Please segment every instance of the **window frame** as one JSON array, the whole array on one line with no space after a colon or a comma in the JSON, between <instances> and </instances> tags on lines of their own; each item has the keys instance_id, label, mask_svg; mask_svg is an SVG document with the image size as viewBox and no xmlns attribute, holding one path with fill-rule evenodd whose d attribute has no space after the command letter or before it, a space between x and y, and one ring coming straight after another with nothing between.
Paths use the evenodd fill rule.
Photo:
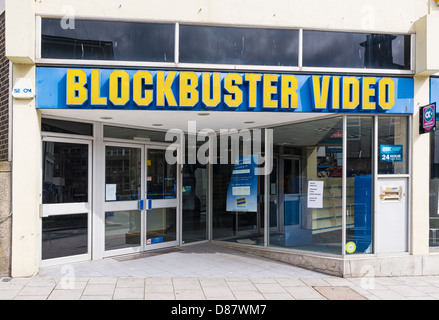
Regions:
<instances>
[{"instance_id":1,"label":"window frame","mask_svg":"<svg viewBox=\"0 0 439 320\"><path fill-rule=\"evenodd\" d=\"M410 70L390 69L345 68L329 67L303 67L303 28L270 27L250 25L233 25L235 27L276 29L299 30L298 58L298 66L251 65L229 64L199 63L181 63L179 57L179 28L180 24L188 25L228 27L232 27L232 25L221 24L207 24L172 21L156 21L147 19L143 20L137 19L124 19L118 20L114 18L90 17L76 17L77 19L88 20L97 19L95 20L153 23L168 23L175 24L174 62L131 61L109 60L87 60L67 59L41 58L42 22L42 18L63 18L58 15L36 15L36 65L59 65L116 67L141 68L176 68L188 70L201 69L208 69L214 71L224 70L244 71L285 72L324 73L376 74L397 75L415 75L415 33L391 32L395 35L411 35L410 60ZM317 30L305 28L308 31L325 31L355 33L366 33L354 30ZM373 31L374 34L388 34L388 32Z\"/></svg>"}]
</instances>

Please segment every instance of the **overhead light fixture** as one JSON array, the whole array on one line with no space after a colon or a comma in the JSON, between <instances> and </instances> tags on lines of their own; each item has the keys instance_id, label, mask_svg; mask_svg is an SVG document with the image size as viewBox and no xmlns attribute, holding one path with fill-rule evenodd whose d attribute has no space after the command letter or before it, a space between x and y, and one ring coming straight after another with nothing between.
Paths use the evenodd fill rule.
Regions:
<instances>
[{"instance_id":1,"label":"overhead light fixture","mask_svg":"<svg viewBox=\"0 0 439 320\"><path fill-rule=\"evenodd\" d=\"M105 120L111 120L114 118L107 116L102 116L104 117L100 117L100 119Z\"/></svg>"},{"instance_id":2,"label":"overhead light fixture","mask_svg":"<svg viewBox=\"0 0 439 320\"><path fill-rule=\"evenodd\" d=\"M211 114L206 112L204 113L198 113L199 116L207 116Z\"/></svg>"},{"instance_id":3,"label":"overhead light fixture","mask_svg":"<svg viewBox=\"0 0 439 320\"><path fill-rule=\"evenodd\" d=\"M163 124L152 124L152 126L158 127L163 126Z\"/></svg>"},{"instance_id":4,"label":"overhead light fixture","mask_svg":"<svg viewBox=\"0 0 439 320\"><path fill-rule=\"evenodd\" d=\"M248 124L252 124L256 122L254 121L246 121L243 123Z\"/></svg>"}]
</instances>

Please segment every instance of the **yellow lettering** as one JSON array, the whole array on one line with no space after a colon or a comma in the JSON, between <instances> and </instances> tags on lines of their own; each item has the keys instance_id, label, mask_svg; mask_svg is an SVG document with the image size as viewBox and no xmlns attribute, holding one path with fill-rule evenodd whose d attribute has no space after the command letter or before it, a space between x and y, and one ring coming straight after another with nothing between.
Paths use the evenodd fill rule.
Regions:
<instances>
[{"instance_id":1,"label":"yellow lettering","mask_svg":"<svg viewBox=\"0 0 439 320\"><path fill-rule=\"evenodd\" d=\"M206 107L217 107L221 101L221 82L220 73L212 73L213 82L212 89L213 93L213 97L211 99L211 83L210 79L211 79L210 73L202 73L202 100Z\"/></svg>"},{"instance_id":2,"label":"yellow lettering","mask_svg":"<svg viewBox=\"0 0 439 320\"><path fill-rule=\"evenodd\" d=\"M335 76L333 77L332 78L332 109L339 109L340 107L340 77L336 76Z\"/></svg>"},{"instance_id":3,"label":"yellow lettering","mask_svg":"<svg viewBox=\"0 0 439 320\"><path fill-rule=\"evenodd\" d=\"M88 94L88 90L84 87L87 82L87 76L84 70L78 69L68 69L66 77L66 104L68 105L81 106L86 102Z\"/></svg>"},{"instance_id":4,"label":"yellow lettering","mask_svg":"<svg viewBox=\"0 0 439 320\"><path fill-rule=\"evenodd\" d=\"M371 78L365 77L362 80L362 109L365 110L375 110L376 106L375 102L370 102L370 97L375 95L375 89L370 86L375 84L375 78Z\"/></svg>"},{"instance_id":5,"label":"yellow lettering","mask_svg":"<svg viewBox=\"0 0 439 320\"><path fill-rule=\"evenodd\" d=\"M129 88L130 84L129 76L127 72L123 70L115 70L110 74L109 85L109 98L112 103L116 106L124 106L128 103L130 96Z\"/></svg>"},{"instance_id":6,"label":"yellow lettering","mask_svg":"<svg viewBox=\"0 0 439 320\"><path fill-rule=\"evenodd\" d=\"M133 99L135 103L139 106L148 106L152 102L153 98L153 94L151 90L143 90L144 96L142 98L142 90L143 84L148 85L153 85L153 78L150 72L146 71L137 71L133 77Z\"/></svg>"},{"instance_id":7,"label":"yellow lettering","mask_svg":"<svg viewBox=\"0 0 439 320\"><path fill-rule=\"evenodd\" d=\"M159 70L156 75L156 102L157 106L164 107L165 105L165 99L169 106L174 107L178 106L176 100L171 88L177 72L168 72L166 79L165 78L165 72Z\"/></svg>"},{"instance_id":8,"label":"yellow lettering","mask_svg":"<svg viewBox=\"0 0 439 320\"><path fill-rule=\"evenodd\" d=\"M191 107L195 106L199 99L199 94L196 88L198 85L198 78L196 74L192 72L180 72L180 106L185 107Z\"/></svg>"},{"instance_id":9,"label":"yellow lettering","mask_svg":"<svg viewBox=\"0 0 439 320\"><path fill-rule=\"evenodd\" d=\"M343 77L343 104L342 108L351 110L357 108L359 104L359 98L360 94L359 89L359 80L355 77Z\"/></svg>"},{"instance_id":10,"label":"yellow lettering","mask_svg":"<svg viewBox=\"0 0 439 320\"><path fill-rule=\"evenodd\" d=\"M277 100L273 100L272 98L274 94L277 94L277 84L278 76L273 74L265 74L263 77L263 85L264 83L263 92L263 107L266 108L276 108L278 103ZM273 85L273 82L276 82L276 85Z\"/></svg>"},{"instance_id":11,"label":"yellow lettering","mask_svg":"<svg viewBox=\"0 0 439 320\"><path fill-rule=\"evenodd\" d=\"M395 85L393 80L389 78L384 78L379 81L379 105L382 109L386 110L390 110L394 105L395 103Z\"/></svg>"},{"instance_id":12,"label":"yellow lettering","mask_svg":"<svg viewBox=\"0 0 439 320\"><path fill-rule=\"evenodd\" d=\"M241 105L243 101L243 96L242 91L238 86L238 85L242 85L243 81L242 77L238 74L232 74L227 74L224 79L224 89L230 94L225 94L224 96L224 100L225 104L229 107L237 107Z\"/></svg>"},{"instance_id":13,"label":"yellow lettering","mask_svg":"<svg viewBox=\"0 0 439 320\"><path fill-rule=\"evenodd\" d=\"M100 96L100 70L93 69L95 70L91 70L91 104L94 105L106 105L107 103L107 98L103 97Z\"/></svg>"},{"instance_id":14,"label":"yellow lettering","mask_svg":"<svg viewBox=\"0 0 439 320\"><path fill-rule=\"evenodd\" d=\"M298 104L298 94L296 91L298 88L298 81L296 77L292 75L282 75L281 78L281 108L297 108Z\"/></svg>"},{"instance_id":15,"label":"yellow lettering","mask_svg":"<svg viewBox=\"0 0 439 320\"><path fill-rule=\"evenodd\" d=\"M325 109L327 108L327 104L329 92L329 88L330 76L323 76L322 79L322 84L320 84L320 77L318 76L313 76L312 79L313 92L314 104L314 108L317 109Z\"/></svg>"},{"instance_id":16,"label":"yellow lettering","mask_svg":"<svg viewBox=\"0 0 439 320\"><path fill-rule=\"evenodd\" d=\"M245 77L245 81L249 82L249 108L255 108L257 105L257 84L261 79L261 74L246 74Z\"/></svg>"}]
</instances>

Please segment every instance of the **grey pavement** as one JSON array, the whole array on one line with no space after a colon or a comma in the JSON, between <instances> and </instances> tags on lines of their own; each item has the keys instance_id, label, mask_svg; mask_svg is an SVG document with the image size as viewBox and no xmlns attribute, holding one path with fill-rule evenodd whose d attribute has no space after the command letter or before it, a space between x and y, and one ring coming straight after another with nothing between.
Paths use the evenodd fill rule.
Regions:
<instances>
[{"instance_id":1,"label":"grey pavement","mask_svg":"<svg viewBox=\"0 0 439 320\"><path fill-rule=\"evenodd\" d=\"M397 277L341 278L319 273L208 243L202 243L178 248L159 250L146 253L108 258L101 260L41 268L37 276L26 278L0 278L0 300L439 300L439 276Z\"/></svg>"}]
</instances>

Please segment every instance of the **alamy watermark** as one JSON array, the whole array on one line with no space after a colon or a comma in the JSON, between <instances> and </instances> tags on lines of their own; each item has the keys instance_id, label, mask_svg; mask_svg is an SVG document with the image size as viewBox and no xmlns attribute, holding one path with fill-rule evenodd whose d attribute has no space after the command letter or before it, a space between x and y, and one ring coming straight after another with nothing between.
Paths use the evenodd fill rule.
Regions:
<instances>
[{"instance_id":1,"label":"alamy watermark","mask_svg":"<svg viewBox=\"0 0 439 320\"><path fill-rule=\"evenodd\" d=\"M217 132L215 130L206 128L197 131L196 121L189 121L188 126L187 135L182 129L171 129L166 132L165 140L174 142L167 148L165 157L168 164L222 164L235 164L240 155L258 155L252 158L256 166L254 175L267 175L271 173L272 169L272 163L267 155L272 155L273 151L273 138L272 129L243 129L239 130L235 129L222 129ZM176 150L181 147L180 155ZM218 145L220 150L218 155ZM185 153L187 149L187 158ZM188 141L186 142L186 136Z\"/></svg>"}]
</instances>

